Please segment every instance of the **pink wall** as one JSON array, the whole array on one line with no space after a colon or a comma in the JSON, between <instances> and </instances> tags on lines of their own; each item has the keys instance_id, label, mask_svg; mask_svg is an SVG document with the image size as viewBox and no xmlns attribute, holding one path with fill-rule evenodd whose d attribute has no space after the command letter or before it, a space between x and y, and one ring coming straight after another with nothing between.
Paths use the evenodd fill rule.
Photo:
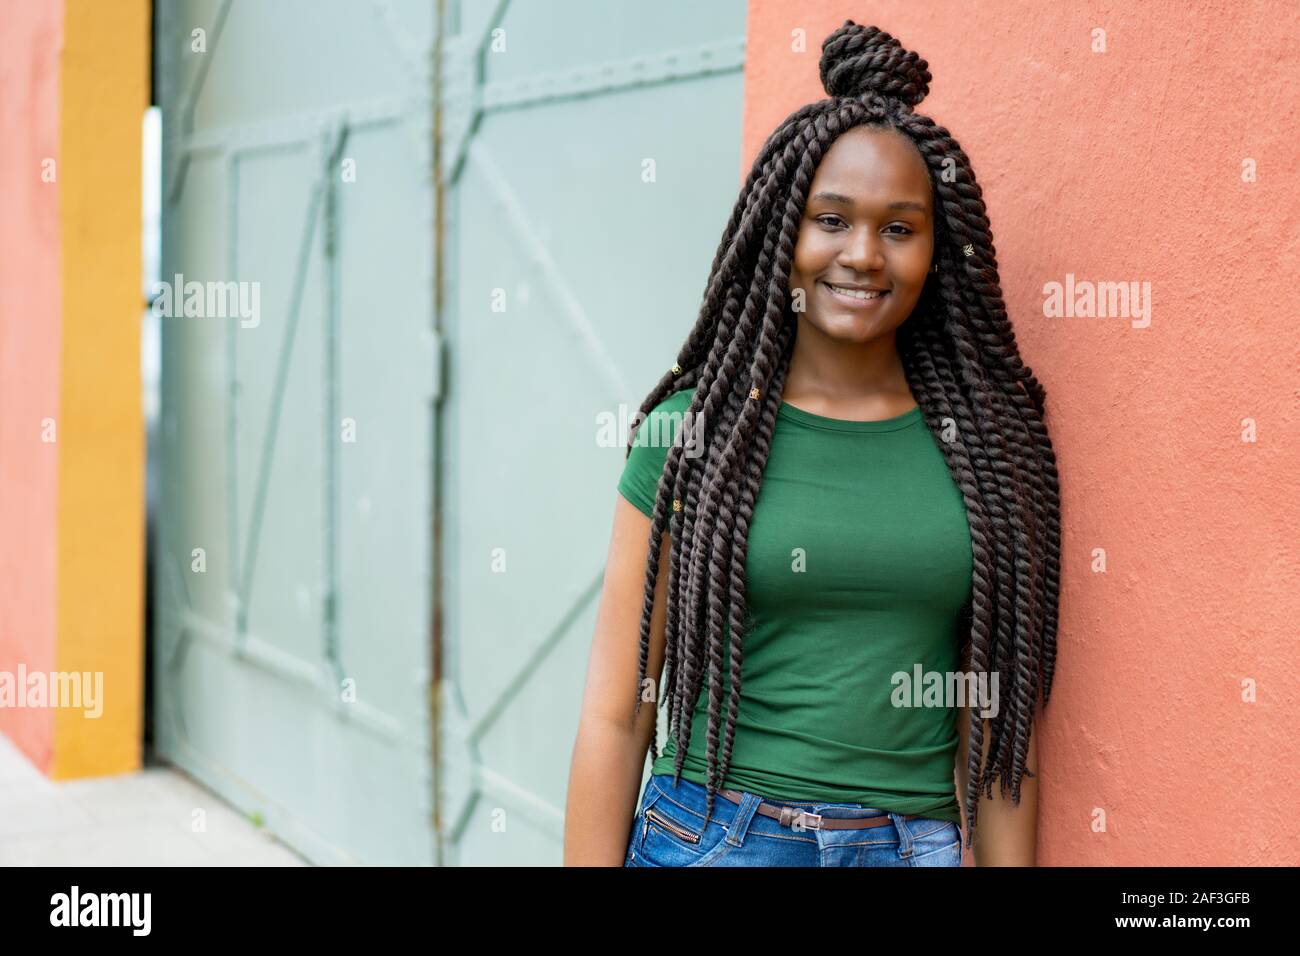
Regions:
<instances>
[{"instance_id":1,"label":"pink wall","mask_svg":"<svg viewBox=\"0 0 1300 956\"><path fill-rule=\"evenodd\" d=\"M1039 865L1300 865L1300 755L1295 668L1300 602L1297 411L1300 327L1300 205L1296 147L1299 5L1281 2L1129 5L805 0L750 0L742 177L764 139L789 112L824 95L817 76L821 41L847 19L883 28L927 60L935 80L918 109L949 129L972 159L992 220L1004 293L1023 357L1048 390L1048 420L1061 474L1063 525L1061 620L1056 679L1040 733ZM1151 324L1137 329L1130 318L1044 316L1044 283L1065 281L1150 282ZM792 30L806 30L807 52L791 52ZM1105 30L1106 53L1092 52L1096 28ZM1106 572L1093 571L1094 549L1105 549ZM1256 441L1242 441L1243 419L1254 420ZM1255 161L1257 182L1242 181L1246 159ZM1257 701L1242 701L1245 681L1254 681ZM1093 831L1096 811L1105 812L1106 832Z\"/></svg>"},{"instance_id":2,"label":"pink wall","mask_svg":"<svg viewBox=\"0 0 1300 956\"><path fill-rule=\"evenodd\" d=\"M0 490L0 597L0 671L16 672L20 660L29 671L55 668L57 445L42 443L42 419L58 419L61 295L59 197L57 182L42 181L42 161L58 157L60 52L63 44L63 4L57 0L7 4L0 39L0 210L0 365ZM0 731L15 741L42 770L48 770L53 756L53 725L47 710L0 708Z\"/></svg>"}]
</instances>

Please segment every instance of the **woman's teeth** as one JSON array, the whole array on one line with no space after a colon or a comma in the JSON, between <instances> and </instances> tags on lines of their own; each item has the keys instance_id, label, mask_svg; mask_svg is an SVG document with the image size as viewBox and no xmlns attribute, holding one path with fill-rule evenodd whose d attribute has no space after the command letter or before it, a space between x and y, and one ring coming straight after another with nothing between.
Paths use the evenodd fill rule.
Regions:
<instances>
[{"instance_id":1,"label":"woman's teeth","mask_svg":"<svg viewBox=\"0 0 1300 956\"><path fill-rule=\"evenodd\" d=\"M861 299L871 299L878 298L884 295L885 291L873 291L849 289L828 283L828 287L838 293L843 295Z\"/></svg>"}]
</instances>

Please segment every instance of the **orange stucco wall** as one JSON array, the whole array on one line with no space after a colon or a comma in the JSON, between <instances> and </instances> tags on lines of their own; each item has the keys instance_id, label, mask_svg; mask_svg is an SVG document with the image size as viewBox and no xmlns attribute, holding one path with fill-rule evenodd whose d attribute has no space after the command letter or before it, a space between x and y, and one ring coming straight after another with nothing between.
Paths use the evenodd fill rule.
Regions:
<instances>
[{"instance_id":1,"label":"orange stucco wall","mask_svg":"<svg viewBox=\"0 0 1300 956\"><path fill-rule=\"evenodd\" d=\"M1057 674L1038 738L1040 764L1039 863L1043 865L1299 864L1296 627L1300 614L1297 406L1300 189L1296 189L1297 59L1300 7L1282 2L1124 5L807 0L750 0L742 177L766 136L796 107L824 96L817 74L821 41L847 19L881 27L928 60L934 79L920 110L948 128L970 156L990 211L1004 293L1022 355L1048 390L1048 418L1061 474L1063 530L1061 617ZM1151 283L1151 315L1145 328L1126 318L1044 316L1044 284L1077 280ZM806 53L791 50L799 29L806 31Z\"/></svg>"},{"instance_id":2,"label":"orange stucco wall","mask_svg":"<svg viewBox=\"0 0 1300 956\"><path fill-rule=\"evenodd\" d=\"M59 156L59 57L63 39L62 2L6 4L0 34L0 239L0 530L0 671L16 674L21 661L29 670L51 670L55 655L56 535L58 444L42 442L43 421L59 415L59 348L62 304L58 183L42 181L43 162ZM0 728L44 771L52 764L54 726L48 711L0 707Z\"/></svg>"},{"instance_id":3,"label":"orange stucco wall","mask_svg":"<svg viewBox=\"0 0 1300 956\"><path fill-rule=\"evenodd\" d=\"M41 769L56 779L121 772L137 768L141 759L143 656L144 437L140 382L141 252L141 122L148 98L150 9L147 0L47 0L6 6L0 13L0 68L4 71L0 118L0 173L6 214L0 218L0 564L0 670L86 675L88 686L103 681L95 716L85 707L0 706L0 728Z\"/></svg>"}]
</instances>

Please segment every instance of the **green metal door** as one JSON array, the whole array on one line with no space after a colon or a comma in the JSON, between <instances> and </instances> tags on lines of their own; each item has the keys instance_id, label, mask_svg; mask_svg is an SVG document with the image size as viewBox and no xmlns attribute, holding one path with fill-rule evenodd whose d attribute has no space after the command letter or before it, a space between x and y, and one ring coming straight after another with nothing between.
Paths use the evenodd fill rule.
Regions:
<instances>
[{"instance_id":1,"label":"green metal door","mask_svg":"<svg viewBox=\"0 0 1300 956\"><path fill-rule=\"evenodd\" d=\"M442 419L440 502L445 560L443 611L444 669L439 699L440 811L445 863L478 865L559 863L565 791L623 451L597 444L597 417L627 404L632 412L666 368L696 317L714 252L738 190L745 21L744 2L469 2L447 1L443 29L441 165L445 182L446 277L443 316L451 370Z\"/></svg>"},{"instance_id":2,"label":"green metal door","mask_svg":"<svg viewBox=\"0 0 1300 956\"><path fill-rule=\"evenodd\" d=\"M434 306L435 229L433 167L435 4L429 0L169 0L155 4L157 85L163 115L162 278L183 290L209 288L193 312L163 318L155 595L156 738L159 751L319 863L421 864L435 862L432 695L433 507L439 355ZM227 284L242 306L214 305L210 284Z\"/></svg>"}]
</instances>

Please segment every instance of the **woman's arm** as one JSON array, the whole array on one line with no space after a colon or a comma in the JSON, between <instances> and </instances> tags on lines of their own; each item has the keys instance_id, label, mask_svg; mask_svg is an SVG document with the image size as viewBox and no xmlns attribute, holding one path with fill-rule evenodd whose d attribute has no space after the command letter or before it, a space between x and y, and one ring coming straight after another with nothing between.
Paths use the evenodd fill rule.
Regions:
<instances>
[{"instance_id":1,"label":"woman's arm","mask_svg":"<svg viewBox=\"0 0 1300 956\"><path fill-rule=\"evenodd\" d=\"M977 866L1036 866L1037 787L1038 777L1035 734L1030 733L1026 765L1036 776L1023 778L1019 805L1013 804L1010 795L1003 797L998 783L994 784L992 797L980 795L973 849ZM960 798L964 807L969 778L968 768L970 711L981 707L956 707L960 742L957 750L956 767ZM983 749L986 756L990 737L989 720L983 719Z\"/></svg>"},{"instance_id":2,"label":"woman's arm","mask_svg":"<svg viewBox=\"0 0 1300 956\"><path fill-rule=\"evenodd\" d=\"M597 616L578 731L570 767L564 835L564 865L569 866L622 866L657 711L653 700L643 700L639 714L635 713L640 631L651 520L619 494ZM652 617L646 677L654 681L656 699L663 666L670 535L663 535Z\"/></svg>"}]
</instances>

